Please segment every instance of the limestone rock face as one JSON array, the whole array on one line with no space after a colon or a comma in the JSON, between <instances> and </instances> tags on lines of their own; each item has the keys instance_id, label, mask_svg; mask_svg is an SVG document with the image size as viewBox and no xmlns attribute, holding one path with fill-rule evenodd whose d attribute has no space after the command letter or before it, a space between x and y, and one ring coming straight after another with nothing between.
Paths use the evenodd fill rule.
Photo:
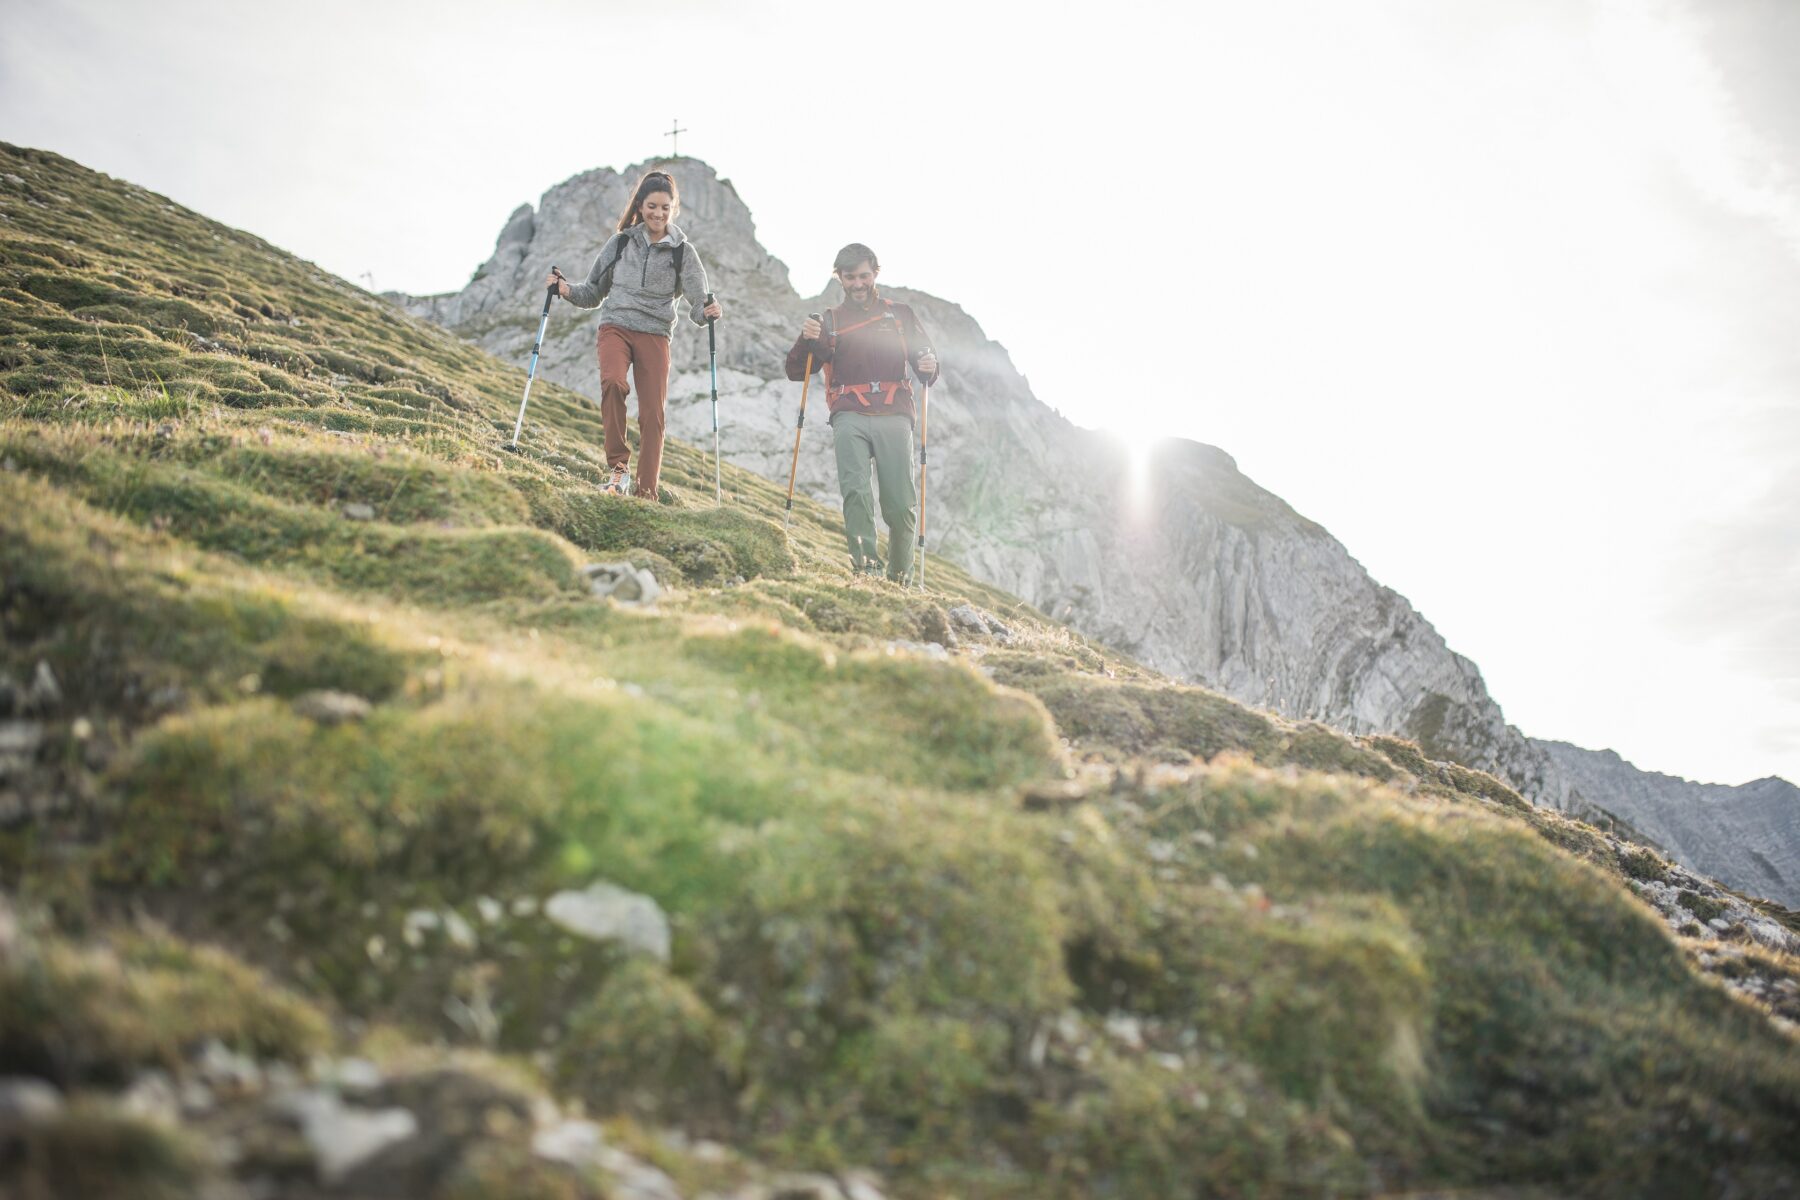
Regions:
<instances>
[{"instance_id":1,"label":"limestone rock face","mask_svg":"<svg viewBox=\"0 0 1800 1200\"><path fill-rule=\"evenodd\" d=\"M1586 802L1549 753L1508 724L1473 662L1455 653L1405 598L1374 581L1334 537L1242 474L1228 453L1178 438L1157 445L1139 471L1116 438L1072 424L1037 399L1008 356L960 306L923 293L890 287L884 293L916 307L945 367L930 396L927 548L1073 626L1175 677L1209 685L1239 700L1358 733L1388 732L1416 739L1430 754L1492 771L1541 803L1585 813ZM813 277L826 286L812 298L797 294L785 266L759 246L749 210L732 186L696 159L678 159L585 173L550 188L534 213L524 207L509 217L491 258L460 293L390 299L525 367L541 310L541 280L553 261L571 276L584 273L611 230L641 169L669 169L682 189L680 225L700 250L727 316L719 328L721 452L739 466L785 482L801 387L784 379L783 360L803 316L842 299L823 263ZM668 419L671 435L700 445L711 440L706 338L683 318L674 337ZM597 401L596 314L558 303L553 309L539 372ZM837 493L823 397L814 392L810 401L796 489L835 508Z\"/></svg>"}]
</instances>

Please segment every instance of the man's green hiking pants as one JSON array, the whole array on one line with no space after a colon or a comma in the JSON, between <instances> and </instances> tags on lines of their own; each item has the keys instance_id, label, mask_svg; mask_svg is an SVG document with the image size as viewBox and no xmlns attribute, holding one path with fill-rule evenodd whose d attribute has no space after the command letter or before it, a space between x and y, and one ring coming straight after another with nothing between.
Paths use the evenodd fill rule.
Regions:
<instances>
[{"instance_id":1,"label":"man's green hiking pants","mask_svg":"<svg viewBox=\"0 0 1800 1200\"><path fill-rule=\"evenodd\" d=\"M874 415L843 410L832 415L830 422L833 431L838 481L842 497L846 536L854 569L863 570L879 563L874 515L878 490L880 510L889 535L888 579L904 581L910 569L916 543L916 491L912 472L915 458L911 417L903 415ZM876 489L871 488L871 462Z\"/></svg>"}]
</instances>

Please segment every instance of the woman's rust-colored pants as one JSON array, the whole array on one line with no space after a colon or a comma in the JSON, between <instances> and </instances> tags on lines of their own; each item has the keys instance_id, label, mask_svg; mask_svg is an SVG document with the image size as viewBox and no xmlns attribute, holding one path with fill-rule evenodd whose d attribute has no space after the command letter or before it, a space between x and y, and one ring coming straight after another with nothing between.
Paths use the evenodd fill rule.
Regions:
<instances>
[{"instance_id":1,"label":"woman's rust-colored pants","mask_svg":"<svg viewBox=\"0 0 1800 1200\"><path fill-rule=\"evenodd\" d=\"M629 330L611 324L599 327L597 349L601 379L601 409L604 432L604 451L609 468L628 466L632 454L626 438L626 398L632 389L627 380L627 368L637 388L640 437L638 463L633 488L635 496L656 499L665 434L665 405L671 349L668 336Z\"/></svg>"}]
</instances>

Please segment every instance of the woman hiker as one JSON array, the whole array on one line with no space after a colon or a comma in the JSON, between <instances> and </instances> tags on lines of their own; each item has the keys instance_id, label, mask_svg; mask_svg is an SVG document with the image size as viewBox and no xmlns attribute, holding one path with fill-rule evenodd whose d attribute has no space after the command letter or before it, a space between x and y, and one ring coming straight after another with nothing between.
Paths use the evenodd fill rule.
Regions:
<instances>
[{"instance_id":1,"label":"woman hiker","mask_svg":"<svg viewBox=\"0 0 1800 1200\"><path fill-rule=\"evenodd\" d=\"M689 297L689 316L697 326L722 314L716 301L698 308L693 299L707 295L707 276L697 253L673 220L680 210L676 183L667 172L649 171L640 178L611 238L604 244L584 282L572 283L553 268L545 283L564 299L581 308L601 307L597 347L601 380L601 409L609 477L602 491L623 494L652 499L657 497L665 428L665 403L677 296ZM637 387L640 444L636 480L629 479L630 449L626 437L627 368Z\"/></svg>"}]
</instances>

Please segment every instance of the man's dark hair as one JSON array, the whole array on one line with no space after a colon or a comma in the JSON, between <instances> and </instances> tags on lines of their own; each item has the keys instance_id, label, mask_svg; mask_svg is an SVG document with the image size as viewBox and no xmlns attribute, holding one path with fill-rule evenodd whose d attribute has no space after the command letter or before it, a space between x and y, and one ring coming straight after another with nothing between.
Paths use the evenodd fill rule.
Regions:
<instances>
[{"instance_id":1,"label":"man's dark hair","mask_svg":"<svg viewBox=\"0 0 1800 1200\"><path fill-rule=\"evenodd\" d=\"M867 261L872 269L878 271L879 264L874 251L866 245L859 243L851 243L840 250L834 261L834 273L840 273L852 270L862 262Z\"/></svg>"}]
</instances>

